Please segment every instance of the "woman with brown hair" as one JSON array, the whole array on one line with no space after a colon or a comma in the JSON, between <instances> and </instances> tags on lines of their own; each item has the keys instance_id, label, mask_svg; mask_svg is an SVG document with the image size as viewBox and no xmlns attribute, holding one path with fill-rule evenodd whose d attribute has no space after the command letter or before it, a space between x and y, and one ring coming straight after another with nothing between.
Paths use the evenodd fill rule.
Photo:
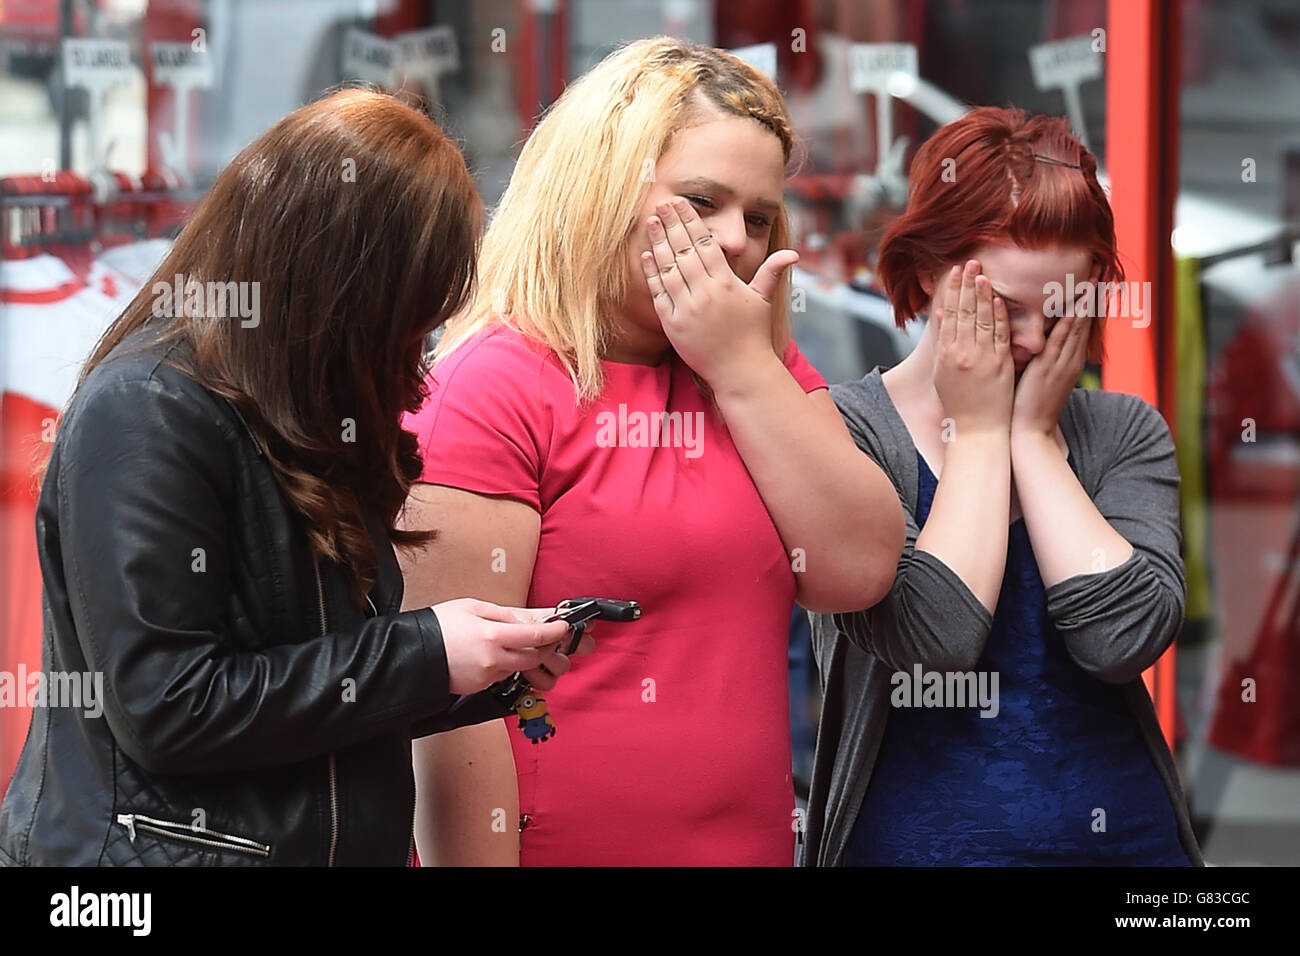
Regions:
<instances>
[{"instance_id":1,"label":"woman with brown hair","mask_svg":"<svg viewBox=\"0 0 1300 956\"><path fill-rule=\"evenodd\" d=\"M564 624L540 624L541 614L463 599L399 613L404 589L392 544L416 545L433 536L395 531L396 516L422 463L415 437L401 428L400 415L422 403L424 338L471 294L483 209L458 149L424 114L382 94L350 89L295 111L244 150L218 178L158 271L96 346L61 421L41 489L36 527L46 609L43 654L48 683L80 687L79 700L51 699L39 706L0 815L0 864L15 865L228 864L404 864L410 853L414 802L411 739L504 714L507 709L480 690L517 670L545 689L569 667L555 647L568 632Z\"/></svg>"}]
</instances>

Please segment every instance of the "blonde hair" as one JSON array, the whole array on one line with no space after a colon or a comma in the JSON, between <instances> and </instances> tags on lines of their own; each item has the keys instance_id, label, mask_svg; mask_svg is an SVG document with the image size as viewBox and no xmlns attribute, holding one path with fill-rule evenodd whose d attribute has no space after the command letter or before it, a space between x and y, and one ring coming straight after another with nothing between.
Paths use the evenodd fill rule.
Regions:
<instances>
[{"instance_id":1,"label":"blonde hair","mask_svg":"<svg viewBox=\"0 0 1300 956\"><path fill-rule=\"evenodd\" d=\"M434 354L439 361L483 329L499 322L554 349L567 370L581 399L595 399L604 388L600 361L613 335L613 315L627 295L627 251L653 177L653 165L667 150L672 137L700 114L700 98L723 113L754 119L778 137L788 165L795 140L784 100L771 79L726 52L664 36L632 42L611 54L567 88L529 137L482 243L478 265L479 285L471 305L449 322ZM789 340L788 270L773 300L773 348L780 356ZM774 217L767 254L790 246L790 228L784 207Z\"/></svg>"}]
</instances>

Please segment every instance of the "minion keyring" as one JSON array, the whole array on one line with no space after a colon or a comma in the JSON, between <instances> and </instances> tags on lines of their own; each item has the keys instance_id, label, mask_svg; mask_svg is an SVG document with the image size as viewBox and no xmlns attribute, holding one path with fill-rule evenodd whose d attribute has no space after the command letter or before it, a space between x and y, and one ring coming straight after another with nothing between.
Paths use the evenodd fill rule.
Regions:
<instances>
[{"instance_id":1,"label":"minion keyring","mask_svg":"<svg viewBox=\"0 0 1300 956\"><path fill-rule=\"evenodd\" d=\"M556 732L555 722L548 712L545 698L533 688L519 671L509 678L491 685L488 689L514 710L519 717L519 728L533 744L550 739ZM575 653L589 620L631 621L639 619L642 610L637 602L594 598L578 598L559 602L555 614L547 618L547 622L564 621L570 625L570 638L564 650L565 655Z\"/></svg>"}]
</instances>

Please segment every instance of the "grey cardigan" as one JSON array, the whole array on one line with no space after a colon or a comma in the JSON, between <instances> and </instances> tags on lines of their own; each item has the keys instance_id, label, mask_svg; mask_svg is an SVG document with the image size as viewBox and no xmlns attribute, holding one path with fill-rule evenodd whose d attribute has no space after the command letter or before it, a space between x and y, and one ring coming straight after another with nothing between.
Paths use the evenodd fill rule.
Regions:
<instances>
[{"instance_id":1,"label":"grey cardigan","mask_svg":"<svg viewBox=\"0 0 1300 956\"><path fill-rule=\"evenodd\" d=\"M893 481L903 507L907 537L890 593L873 608L848 614L811 614L813 648L824 698L799 864L807 866L840 866L888 723L891 674L898 670L974 671L992 627L993 616L946 565L926 552L915 552L918 475L915 446L883 384L879 365L861 380L832 387L832 395L857 444ZM1185 599L1175 450L1168 427L1156 409L1134 396L1074 388L1059 422L1084 489L1110 525L1134 547L1127 561L1105 572L1074 576L1046 590L1047 610L1073 661L1094 678L1121 686L1170 798L1184 850L1197 866L1205 862L1193 833L1178 773L1140 675L1166 649L1182 625Z\"/></svg>"}]
</instances>

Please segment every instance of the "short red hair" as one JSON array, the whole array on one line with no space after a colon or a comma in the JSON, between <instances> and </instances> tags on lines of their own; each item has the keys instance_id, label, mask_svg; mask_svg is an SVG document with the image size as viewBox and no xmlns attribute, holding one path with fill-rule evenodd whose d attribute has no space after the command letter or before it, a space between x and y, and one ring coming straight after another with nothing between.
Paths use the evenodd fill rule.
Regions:
<instances>
[{"instance_id":1,"label":"short red hair","mask_svg":"<svg viewBox=\"0 0 1300 956\"><path fill-rule=\"evenodd\" d=\"M1097 160L1072 134L1065 118L1033 115L1016 108L978 107L940 129L917 150L910 169L911 190L907 208L887 229L878 248L878 274L893 306L898 327L926 309L930 301L921 284L921 276L937 274L966 259L981 244L1011 242L1028 250L1057 246L1078 246L1089 249L1101 267L1100 282L1123 282L1123 271L1118 259L1112 210L1096 176ZM1089 357L1099 357L1103 322L1093 321ZM1051 163L1035 159L1036 155L1058 161Z\"/></svg>"}]
</instances>

